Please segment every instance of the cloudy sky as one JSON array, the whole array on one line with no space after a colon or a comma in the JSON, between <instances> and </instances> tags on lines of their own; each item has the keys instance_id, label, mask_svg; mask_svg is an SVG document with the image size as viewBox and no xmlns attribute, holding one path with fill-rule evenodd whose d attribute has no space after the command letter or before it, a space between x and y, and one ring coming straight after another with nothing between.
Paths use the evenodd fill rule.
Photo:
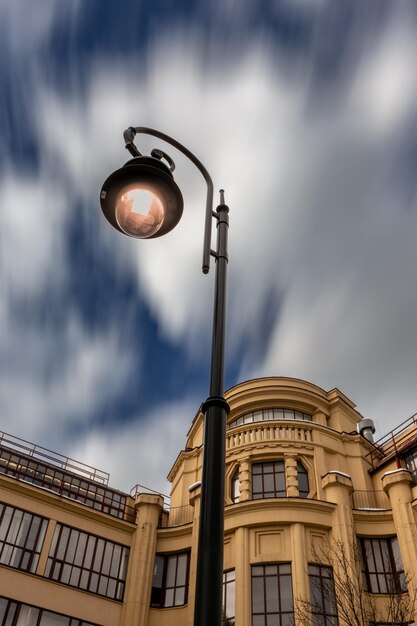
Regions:
<instances>
[{"instance_id":1,"label":"cloudy sky","mask_svg":"<svg viewBox=\"0 0 417 626\"><path fill-rule=\"evenodd\" d=\"M124 0L2 0L0 7L0 429L111 472L111 485L128 491L137 482L167 492L166 475L185 439L189 424L208 392L213 274L200 274L205 188L201 175L180 155L154 138L140 138L142 153L158 146L170 153L177 163L176 179L184 194L185 212L178 228L159 240L138 242L115 232L102 217L98 196L103 180L128 159L121 132L130 125L152 126L180 140L204 162L218 188L224 187L231 211L226 388L253 376L282 375L307 379L328 390L337 386L357 404L359 412L375 420L379 437L417 411L417 62L417 2L404 0L205 0Z\"/></svg>"}]
</instances>

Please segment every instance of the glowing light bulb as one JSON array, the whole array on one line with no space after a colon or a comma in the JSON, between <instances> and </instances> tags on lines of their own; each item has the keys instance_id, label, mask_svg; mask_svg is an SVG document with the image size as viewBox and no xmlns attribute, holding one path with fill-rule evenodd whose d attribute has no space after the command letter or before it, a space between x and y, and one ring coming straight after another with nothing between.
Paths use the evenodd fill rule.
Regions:
<instances>
[{"instance_id":1,"label":"glowing light bulb","mask_svg":"<svg viewBox=\"0 0 417 626\"><path fill-rule=\"evenodd\" d=\"M160 228L163 222L165 214L163 203L158 195L148 188L132 186L121 193L116 203L115 217L120 228L128 235L138 238L146 238L155 234Z\"/></svg>"}]
</instances>

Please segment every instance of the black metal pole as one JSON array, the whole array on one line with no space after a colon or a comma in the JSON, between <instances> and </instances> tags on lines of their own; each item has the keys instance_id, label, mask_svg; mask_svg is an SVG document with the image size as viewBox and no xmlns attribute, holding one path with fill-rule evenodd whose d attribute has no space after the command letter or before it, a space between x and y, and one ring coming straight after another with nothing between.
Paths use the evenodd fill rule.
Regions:
<instances>
[{"instance_id":1,"label":"black metal pole","mask_svg":"<svg viewBox=\"0 0 417 626\"><path fill-rule=\"evenodd\" d=\"M224 362L227 266L228 262L228 241L229 209L224 203L224 195L221 191L221 203L213 214L217 221L217 250L214 254L216 261L216 269L214 299L210 386L210 394L202 408L204 415L204 434L202 480L199 529L195 599L194 626L222 626L223 547L224 543L224 499L226 423L229 407L224 397Z\"/></svg>"}]
</instances>

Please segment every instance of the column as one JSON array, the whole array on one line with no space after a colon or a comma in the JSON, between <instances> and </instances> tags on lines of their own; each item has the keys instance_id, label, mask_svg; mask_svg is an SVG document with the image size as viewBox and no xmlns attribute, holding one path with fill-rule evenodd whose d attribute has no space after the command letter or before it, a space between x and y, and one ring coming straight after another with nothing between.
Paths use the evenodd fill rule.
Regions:
<instances>
[{"instance_id":1,"label":"column","mask_svg":"<svg viewBox=\"0 0 417 626\"><path fill-rule=\"evenodd\" d=\"M153 573L153 566L156 548L158 522L163 506L163 499L160 495L140 494L137 498L135 504L137 511L137 526L130 552L126 591L121 623L122 626L147 626L149 613Z\"/></svg>"},{"instance_id":2,"label":"column","mask_svg":"<svg viewBox=\"0 0 417 626\"><path fill-rule=\"evenodd\" d=\"M294 606L297 607L297 600L306 601L309 597L309 585L307 569L307 551L304 525L301 523L294 523L291 527L292 557L292 576L293 586Z\"/></svg>"},{"instance_id":3,"label":"column","mask_svg":"<svg viewBox=\"0 0 417 626\"><path fill-rule=\"evenodd\" d=\"M251 464L249 458L245 458L240 460L239 471L240 491L240 495L239 502L250 500L252 496L251 491Z\"/></svg>"},{"instance_id":4,"label":"column","mask_svg":"<svg viewBox=\"0 0 417 626\"><path fill-rule=\"evenodd\" d=\"M298 481L297 464L297 460L295 455L289 454L284 454L285 468L286 492L288 497L295 497L299 496Z\"/></svg>"},{"instance_id":5,"label":"column","mask_svg":"<svg viewBox=\"0 0 417 626\"><path fill-rule=\"evenodd\" d=\"M343 588L345 582L347 587L346 597L342 591L338 599L339 603L349 602L345 613L360 614L360 607L362 600L360 582L359 578L360 574L357 561L357 545L350 497L353 490L351 477L343 472L331 471L322 479L322 486L325 492L327 501L336 504L332 519L332 539L329 549L329 558L333 567L336 586ZM352 626L343 620L339 610L339 623L348 626Z\"/></svg>"},{"instance_id":6,"label":"column","mask_svg":"<svg viewBox=\"0 0 417 626\"><path fill-rule=\"evenodd\" d=\"M404 567L408 580L408 584L412 598L417 592L417 527L413 509L411 504L412 498L412 494L411 489L412 479L409 471L404 468L385 473L382 478L382 483L384 490L388 495L390 499L394 524L399 544Z\"/></svg>"},{"instance_id":7,"label":"column","mask_svg":"<svg viewBox=\"0 0 417 626\"><path fill-rule=\"evenodd\" d=\"M237 626L251 626L251 571L249 561L250 550L249 545L249 529L245 527L240 527L236 529L235 538L235 575L236 579L235 586L235 607L236 605L235 621Z\"/></svg>"}]
</instances>

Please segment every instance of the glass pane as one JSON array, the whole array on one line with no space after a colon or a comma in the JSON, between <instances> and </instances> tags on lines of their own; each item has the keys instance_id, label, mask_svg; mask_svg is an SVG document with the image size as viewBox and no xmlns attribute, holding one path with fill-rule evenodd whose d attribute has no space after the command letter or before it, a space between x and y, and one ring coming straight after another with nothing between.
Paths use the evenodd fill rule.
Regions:
<instances>
[{"instance_id":1,"label":"glass pane","mask_svg":"<svg viewBox=\"0 0 417 626\"><path fill-rule=\"evenodd\" d=\"M164 607L168 607L173 606L174 600L174 589L171 588L171 589L166 590Z\"/></svg>"},{"instance_id":2,"label":"glass pane","mask_svg":"<svg viewBox=\"0 0 417 626\"><path fill-rule=\"evenodd\" d=\"M61 533L59 538L59 542L57 548L56 554L56 558L62 560L64 557L65 551L67 546L68 538L69 540L70 529L65 527L61 527L59 524L56 529L61 528Z\"/></svg>"},{"instance_id":3,"label":"glass pane","mask_svg":"<svg viewBox=\"0 0 417 626\"><path fill-rule=\"evenodd\" d=\"M5 538L8 531L10 522L13 512L13 511L10 507L6 507L4 511L3 517L1 522L0 531L0 541L4 541Z\"/></svg>"},{"instance_id":4,"label":"glass pane","mask_svg":"<svg viewBox=\"0 0 417 626\"><path fill-rule=\"evenodd\" d=\"M263 489L262 488L262 476L258 475L254 475L256 476L253 476L253 493L256 494L262 493Z\"/></svg>"},{"instance_id":5,"label":"glass pane","mask_svg":"<svg viewBox=\"0 0 417 626\"><path fill-rule=\"evenodd\" d=\"M274 477L272 474L268 474L264 476L264 491L267 492L273 492L274 490Z\"/></svg>"},{"instance_id":6,"label":"glass pane","mask_svg":"<svg viewBox=\"0 0 417 626\"><path fill-rule=\"evenodd\" d=\"M113 551L113 544L109 542L106 542L106 546L104 552L104 556L102 564L101 571L104 574L108 575L110 572L111 563Z\"/></svg>"},{"instance_id":7,"label":"glass pane","mask_svg":"<svg viewBox=\"0 0 417 626\"><path fill-rule=\"evenodd\" d=\"M188 558L188 554L182 554L178 556L177 574L176 585L179 586L185 585L186 581L187 568Z\"/></svg>"},{"instance_id":8,"label":"glass pane","mask_svg":"<svg viewBox=\"0 0 417 626\"><path fill-rule=\"evenodd\" d=\"M81 569L76 567L73 567L70 579L69 584L74 586L78 586L80 578L81 573Z\"/></svg>"},{"instance_id":9,"label":"glass pane","mask_svg":"<svg viewBox=\"0 0 417 626\"><path fill-rule=\"evenodd\" d=\"M280 564L279 567L279 573L282 574L291 574L291 565L288 563L284 564Z\"/></svg>"},{"instance_id":10,"label":"glass pane","mask_svg":"<svg viewBox=\"0 0 417 626\"><path fill-rule=\"evenodd\" d=\"M256 576L263 575L264 571L264 570L263 566L252 566L252 576Z\"/></svg>"},{"instance_id":11,"label":"glass pane","mask_svg":"<svg viewBox=\"0 0 417 626\"><path fill-rule=\"evenodd\" d=\"M282 492L286 493L285 492L285 478L284 474L280 474L282 473L276 475L276 491L281 493Z\"/></svg>"},{"instance_id":12,"label":"glass pane","mask_svg":"<svg viewBox=\"0 0 417 626\"><path fill-rule=\"evenodd\" d=\"M289 420L290 419L294 419L294 411L286 409L284 413L285 417L285 419Z\"/></svg>"},{"instance_id":13,"label":"glass pane","mask_svg":"<svg viewBox=\"0 0 417 626\"><path fill-rule=\"evenodd\" d=\"M116 580L112 579L109 579L108 584L107 591L106 593L107 597L113 598L115 597L116 589Z\"/></svg>"},{"instance_id":14,"label":"glass pane","mask_svg":"<svg viewBox=\"0 0 417 626\"><path fill-rule=\"evenodd\" d=\"M80 566L83 564L87 542L88 537L86 533L79 533L79 537L76 551L74 559L74 564Z\"/></svg>"},{"instance_id":15,"label":"glass pane","mask_svg":"<svg viewBox=\"0 0 417 626\"><path fill-rule=\"evenodd\" d=\"M101 539L96 539L96 549L93 566L92 569L97 572L101 571L101 566L102 562L104 549L105 545L105 541Z\"/></svg>"},{"instance_id":16,"label":"glass pane","mask_svg":"<svg viewBox=\"0 0 417 626\"><path fill-rule=\"evenodd\" d=\"M277 614L273 615L267 615L267 626L280 626L280 616Z\"/></svg>"},{"instance_id":17,"label":"glass pane","mask_svg":"<svg viewBox=\"0 0 417 626\"><path fill-rule=\"evenodd\" d=\"M73 563L75 556L78 540L79 536L79 532L75 530L72 530L69 538L68 545L65 557L65 560L69 563Z\"/></svg>"},{"instance_id":18,"label":"glass pane","mask_svg":"<svg viewBox=\"0 0 417 626\"><path fill-rule=\"evenodd\" d=\"M175 601L174 605L177 606L183 605L185 602L185 587L180 587L176 589L175 596Z\"/></svg>"},{"instance_id":19,"label":"glass pane","mask_svg":"<svg viewBox=\"0 0 417 626\"><path fill-rule=\"evenodd\" d=\"M29 529L28 527L28 535L26 541L26 547L31 550L35 548L35 542L40 525L42 520L38 517L33 517L32 523L30 527Z\"/></svg>"},{"instance_id":20,"label":"glass pane","mask_svg":"<svg viewBox=\"0 0 417 626\"><path fill-rule=\"evenodd\" d=\"M106 595L107 589L108 577L104 576L100 576L98 588L98 593L101 595Z\"/></svg>"},{"instance_id":21,"label":"glass pane","mask_svg":"<svg viewBox=\"0 0 417 626\"><path fill-rule=\"evenodd\" d=\"M274 612L278 612L279 608L278 588L277 579L275 576L270 576L265 578L266 603L268 613Z\"/></svg>"},{"instance_id":22,"label":"glass pane","mask_svg":"<svg viewBox=\"0 0 417 626\"><path fill-rule=\"evenodd\" d=\"M227 589L226 606L225 608L226 612L226 617L234 617L235 615L235 582L234 580L227 585Z\"/></svg>"},{"instance_id":23,"label":"glass pane","mask_svg":"<svg viewBox=\"0 0 417 626\"><path fill-rule=\"evenodd\" d=\"M122 551L122 547L118 545L114 545L113 555L111 567L110 571L110 575L114 577L117 577L119 568ZM156 565L156 560L155 563Z\"/></svg>"},{"instance_id":24,"label":"glass pane","mask_svg":"<svg viewBox=\"0 0 417 626\"><path fill-rule=\"evenodd\" d=\"M265 626L266 623L263 615L254 615L252 619L252 626Z\"/></svg>"},{"instance_id":25,"label":"glass pane","mask_svg":"<svg viewBox=\"0 0 417 626\"><path fill-rule=\"evenodd\" d=\"M5 613L7 609L8 604L8 600L7 600L4 598L0 598L0 624L2 624Z\"/></svg>"},{"instance_id":26,"label":"glass pane","mask_svg":"<svg viewBox=\"0 0 417 626\"><path fill-rule=\"evenodd\" d=\"M84 562L83 565L84 567L90 569L91 567L92 559L94 551L94 548L96 540L94 537L90 536L88 539L87 545Z\"/></svg>"},{"instance_id":27,"label":"glass pane","mask_svg":"<svg viewBox=\"0 0 417 626\"><path fill-rule=\"evenodd\" d=\"M20 526L23 516L23 512L16 509L12 515L12 519L8 534L6 539L11 543L16 543L16 539L19 531Z\"/></svg>"},{"instance_id":28,"label":"glass pane","mask_svg":"<svg viewBox=\"0 0 417 626\"><path fill-rule=\"evenodd\" d=\"M68 583L69 583L71 572L71 565L65 564L64 563L62 570L60 578L60 581L67 584Z\"/></svg>"},{"instance_id":29,"label":"glass pane","mask_svg":"<svg viewBox=\"0 0 417 626\"><path fill-rule=\"evenodd\" d=\"M39 626L69 626L71 618L54 613L47 611L43 611L41 620Z\"/></svg>"},{"instance_id":30,"label":"glass pane","mask_svg":"<svg viewBox=\"0 0 417 626\"><path fill-rule=\"evenodd\" d=\"M22 605L20 609L19 616L15 626L36 626L39 613L39 610L33 607L26 605Z\"/></svg>"},{"instance_id":31,"label":"glass pane","mask_svg":"<svg viewBox=\"0 0 417 626\"><path fill-rule=\"evenodd\" d=\"M292 593L291 576L281 576L280 579L281 603L281 611L292 611L293 606Z\"/></svg>"},{"instance_id":32,"label":"glass pane","mask_svg":"<svg viewBox=\"0 0 417 626\"><path fill-rule=\"evenodd\" d=\"M278 420L282 420L284 418L284 414L283 409L274 409L274 419Z\"/></svg>"},{"instance_id":33,"label":"glass pane","mask_svg":"<svg viewBox=\"0 0 417 626\"><path fill-rule=\"evenodd\" d=\"M163 573L164 559L162 555L156 555L154 565L153 577L153 581L152 586L160 589L162 586Z\"/></svg>"},{"instance_id":34,"label":"glass pane","mask_svg":"<svg viewBox=\"0 0 417 626\"><path fill-rule=\"evenodd\" d=\"M254 613L265 613L264 594L264 578L252 578L252 609Z\"/></svg>"},{"instance_id":35,"label":"glass pane","mask_svg":"<svg viewBox=\"0 0 417 626\"><path fill-rule=\"evenodd\" d=\"M258 474L262 473L262 464L253 464L252 467L252 474Z\"/></svg>"},{"instance_id":36,"label":"glass pane","mask_svg":"<svg viewBox=\"0 0 417 626\"><path fill-rule=\"evenodd\" d=\"M174 587L175 585L175 579L177 563L177 556L175 555L173 556L169 556L167 560L166 588L167 587Z\"/></svg>"},{"instance_id":37,"label":"glass pane","mask_svg":"<svg viewBox=\"0 0 417 626\"><path fill-rule=\"evenodd\" d=\"M271 473L274 471L273 463L263 463L262 466L263 466L263 470L264 474Z\"/></svg>"}]
</instances>

